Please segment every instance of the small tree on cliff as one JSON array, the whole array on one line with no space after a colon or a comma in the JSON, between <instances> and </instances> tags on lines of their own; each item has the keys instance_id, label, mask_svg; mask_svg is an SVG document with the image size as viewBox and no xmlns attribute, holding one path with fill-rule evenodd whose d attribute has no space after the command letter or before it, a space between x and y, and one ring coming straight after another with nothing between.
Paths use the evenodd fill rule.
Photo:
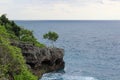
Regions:
<instances>
[{"instance_id":1,"label":"small tree on cliff","mask_svg":"<svg viewBox=\"0 0 120 80\"><path fill-rule=\"evenodd\" d=\"M54 44L53 44L59 37L59 36L56 32L52 32L50 31L42 36L44 37L42 38L50 40L53 47L54 47Z\"/></svg>"}]
</instances>

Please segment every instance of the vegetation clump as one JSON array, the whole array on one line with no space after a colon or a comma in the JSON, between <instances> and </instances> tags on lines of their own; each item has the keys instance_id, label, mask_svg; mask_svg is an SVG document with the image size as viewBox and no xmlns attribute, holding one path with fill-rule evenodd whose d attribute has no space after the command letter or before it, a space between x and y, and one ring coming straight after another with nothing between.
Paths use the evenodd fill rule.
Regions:
<instances>
[{"instance_id":1,"label":"vegetation clump","mask_svg":"<svg viewBox=\"0 0 120 80\"><path fill-rule=\"evenodd\" d=\"M44 37L42 38L50 40L52 45L53 45L54 48L54 44L53 44L59 37L59 36L56 32L52 32L50 31L42 36Z\"/></svg>"},{"instance_id":2,"label":"vegetation clump","mask_svg":"<svg viewBox=\"0 0 120 80\"><path fill-rule=\"evenodd\" d=\"M8 20L8 19L4 13L0 18L0 25L4 26L6 30L9 35L9 39L12 39L17 41L26 42L32 44L33 44L38 47L45 47L45 45L40 43L40 41L39 43L35 37L34 37L33 33L34 32L23 28L22 28L19 26L13 21Z\"/></svg>"},{"instance_id":3,"label":"vegetation clump","mask_svg":"<svg viewBox=\"0 0 120 80\"><path fill-rule=\"evenodd\" d=\"M38 42L36 38L33 36L33 32L26 29L20 27L13 21L8 20L8 17L7 19L5 14L0 17L0 80L38 80L38 77L32 74L32 73L28 68L22 55L21 50L21 49L15 46L13 46L11 45L11 41L24 42L32 44L34 44L35 46L42 47L46 46Z\"/></svg>"}]
</instances>

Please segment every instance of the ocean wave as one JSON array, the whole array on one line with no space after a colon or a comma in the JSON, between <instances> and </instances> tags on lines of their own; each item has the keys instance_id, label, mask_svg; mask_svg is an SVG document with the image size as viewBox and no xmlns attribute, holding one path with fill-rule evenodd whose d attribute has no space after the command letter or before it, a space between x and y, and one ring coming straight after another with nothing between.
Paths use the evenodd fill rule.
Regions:
<instances>
[{"instance_id":1,"label":"ocean wave","mask_svg":"<svg viewBox=\"0 0 120 80\"><path fill-rule=\"evenodd\" d=\"M47 73L49 74L44 74L42 78L42 79L39 80L99 80L97 79L96 79L93 77L79 76L66 75L59 73Z\"/></svg>"}]
</instances>

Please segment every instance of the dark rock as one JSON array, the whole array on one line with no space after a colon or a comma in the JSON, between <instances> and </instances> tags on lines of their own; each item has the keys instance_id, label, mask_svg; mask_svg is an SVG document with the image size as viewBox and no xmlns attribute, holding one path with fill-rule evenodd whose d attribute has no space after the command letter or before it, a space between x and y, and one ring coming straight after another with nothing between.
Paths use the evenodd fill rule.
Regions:
<instances>
[{"instance_id":1,"label":"dark rock","mask_svg":"<svg viewBox=\"0 0 120 80\"><path fill-rule=\"evenodd\" d=\"M64 64L63 58L64 54L64 50L59 48L43 48L35 47L34 45L25 43L22 43L18 45L17 43L17 45L20 49L21 48L24 58L25 56L26 62L29 66L33 72L35 74L39 76L42 74L38 74L41 69L44 69L46 73L47 72L54 71L61 69L63 69L65 65ZM14 44L15 45L16 47L16 44Z\"/></svg>"}]
</instances>

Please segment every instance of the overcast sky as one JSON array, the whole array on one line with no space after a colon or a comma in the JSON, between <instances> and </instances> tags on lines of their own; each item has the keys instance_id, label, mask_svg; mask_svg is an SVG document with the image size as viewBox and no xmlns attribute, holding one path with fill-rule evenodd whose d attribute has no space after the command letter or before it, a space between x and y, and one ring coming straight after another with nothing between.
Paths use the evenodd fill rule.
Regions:
<instances>
[{"instance_id":1,"label":"overcast sky","mask_svg":"<svg viewBox=\"0 0 120 80\"><path fill-rule=\"evenodd\" d=\"M6 13L8 18L16 20L35 20L120 20L120 0L0 0L0 15L4 13Z\"/></svg>"}]
</instances>

